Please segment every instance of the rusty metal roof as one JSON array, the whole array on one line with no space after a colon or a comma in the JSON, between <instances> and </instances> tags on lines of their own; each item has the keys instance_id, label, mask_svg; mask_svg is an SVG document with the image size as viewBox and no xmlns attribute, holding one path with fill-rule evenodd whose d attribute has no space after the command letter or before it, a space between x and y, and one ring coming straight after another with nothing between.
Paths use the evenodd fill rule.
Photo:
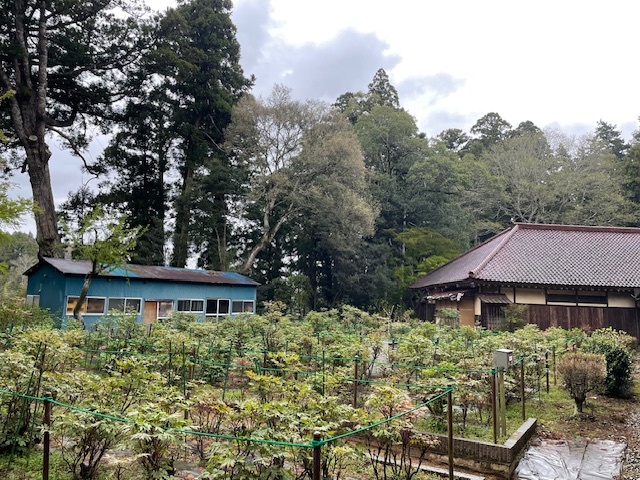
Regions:
<instances>
[{"instance_id":1,"label":"rusty metal roof","mask_svg":"<svg viewBox=\"0 0 640 480\"><path fill-rule=\"evenodd\" d=\"M490 282L539 285L629 288L640 288L640 228L578 226L516 223L509 229L502 232L491 239L430 273L413 283L410 288L416 289L445 284L454 284L475 279Z\"/></svg>"},{"instance_id":2,"label":"rusty metal roof","mask_svg":"<svg viewBox=\"0 0 640 480\"><path fill-rule=\"evenodd\" d=\"M134 278L149 280L155 280L173 282L232 285L256 286L260 284L247 277L237 273L161 266L150 266L126 264L121 267L109 269L100 276ZM36 265L27 270L24 275L29 275L44 263L48 264L63 274L68 275L84 276L91 271L91 262L82 260L70 260L45 257Z\"/></svg>"}]
</instances>

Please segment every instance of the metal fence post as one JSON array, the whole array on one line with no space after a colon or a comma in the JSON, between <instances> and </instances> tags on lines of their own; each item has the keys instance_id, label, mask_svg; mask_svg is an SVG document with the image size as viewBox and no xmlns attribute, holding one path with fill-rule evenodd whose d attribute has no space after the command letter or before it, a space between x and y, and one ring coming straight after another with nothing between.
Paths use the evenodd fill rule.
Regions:
<instances>
[{"instance_id":1,"label":"metal fence post","mask_svg":"<svg viewBox=\"0 0 640 480\"><path fill-rule=\"evenodd\" d=\"M496 383L496 371L492 369L491 376L491 393L493 428L493 438L494 444L497 444L497 436L498 438L497 431L498 426L497 417L497 406Z\"/></svg>"},{"instance_id":2,"label":"metal fence post","mask_svg":"<svg viewBox=\"0 0 640 480\"><path fill-rule=\"evenodd\" d=\"M50 446L50 435L51 413L51 392L45 393L44 406L44 415L43 424L44 428L43 441L43 461L42 480L49 480L49 468Z\"/></svg>"},{"instance_id":3,"label":"metal fence post","mask_svg":"<svg viewBox=\"0 0 640 480\"><path fill-rule=\"evenodd\" d=\"M454 454L453 447L454 449L453 432L453 410L452 389L450 388L447 393L447 402L448 436L448 461L449 480L454 480Z\"/></svg>"},{"instance_id":4,"label":"metal fence post","mask_svg":"<svg viewBox=\"0 0 640 480\"><path fill-rule=\"evenodd\" d=\"M549 369L550 371L548 357L548 352L549 351L545 352L545 365L546 385L546 393L549 394L550 385L549 382Z\"/></svg>"},{"instance_id":5,"label":"metal fence post","mask_svg":"<svg viewBox=\"0 0 640 480\"><path fill-rule=\"evenodd\" d=\"M359 379L359 363L360 359L357 355L355 358L354 367L354 376L353 399L353 408L357 408L358 385Z\"/></svg>"},{"instance_id":6,"label":"metal fence post","mask_svg":"<svg viewBox=\"0 0 640 480\"><path fill-rule=\"evenodd\" d=\"M553 383L555 387L557 385L556 368L556 347L554 346L552 346L552 352L553 372Z\"/></svg>"},{"instance_id":7,"label":"metal fence post","mask_svg":"<svg viewBox=\"0 0 640 480\"><path fill-rule=\"evenodd\" d=\"M313 461L312 480L321 480L321 444L322 436L320 432L316 431L313 435L313 439L312 443L313 447Z\"/></svg>"},{"instance_id":8,"label":"metal fence post","mask_svg":"<svg viewBox=\"0 0 640 480\"><path fill-rule=\"evenodd\" d=\"M524 365L525 360L522 356L520 366L521 386L522 408L522 420L525 421L526 417L526 409L525 402L526 404L525 395L525 363Z\"/></svg>"},{"instance_id":9,"label":"metal fence post","mask_svg":"<svg viewBox=\"0 0 640 480\"><path fill-rule=\"evenodd\" d=\"M322 353L322 395L324 398L325 394L325 351L323 348Z\"/></svg>"},{"instance_id":10,"label":"metal fence post","mask_svg":"<svg viewBox=\"0 0 640 480\"><path fill-rule=\"evenodd\" d=\"M499 387L499 391L500 421L501 435L504 436L507 434L506 413L506 400L505 383L504 378L505 374L503 369L500 369L498 375Z\"/></svg>"}]
</instances>

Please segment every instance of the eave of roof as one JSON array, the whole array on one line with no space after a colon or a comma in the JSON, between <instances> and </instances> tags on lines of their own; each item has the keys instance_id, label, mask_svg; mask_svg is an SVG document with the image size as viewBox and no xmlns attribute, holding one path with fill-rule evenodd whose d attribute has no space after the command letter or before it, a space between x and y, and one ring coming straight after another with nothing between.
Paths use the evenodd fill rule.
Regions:
<instances>
[{"instance_id":1,"label":"eave of roof","mask_svg":"<svg viewBox=\"0 0 640 480\"><path fill-rule=\"evenodd\" d=\"M251 279L238 273L212 271L160 266L148 266L128 264L119 267L109 269L99 276L106 277L153 280L173 282L230 285L255 286L260 284ZM54 268L64 275L77 276L84 276L91 271L91 262L82 260L78 261L45 257L38 263L24 273L28 276L43 264L47 264Z\"/></svg>"}]
</instances>

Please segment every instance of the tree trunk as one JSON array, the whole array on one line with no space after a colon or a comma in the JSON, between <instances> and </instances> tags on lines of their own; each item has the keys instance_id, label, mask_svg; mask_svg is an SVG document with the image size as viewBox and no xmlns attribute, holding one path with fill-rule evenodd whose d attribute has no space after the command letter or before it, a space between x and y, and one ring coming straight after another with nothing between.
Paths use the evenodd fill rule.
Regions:
<instances>
[{"instance_id":1,"label":"tree trunk","mask_svg":"<svg viewBox=\"0 0 640 480\"><path fill-rule=\"evenodd\" d=\"M84 329L85 325L81 311L85 303L88 292L93 276L93 271L86 275L83 284L78 300L74 308L73 313L74 318L80 322Z\"/></svg>"},{"instance_id":2,"label":"tree trunk","mask_svg":"<svg viewBox=\"0 0 640 480\"><path fill-rule=\"evenodd\" d=\"M275 199L272 199L269 205L265 209L263 213L263 235L259 241L250 252L248 256L240 270L240 273L245 274L249 274L253 267L253 265L260 252L270 244L284 224L288 222L293 215L294 210L293 205L289 206L286 213L283 214L273 227L271 227L271 213L275 208Z\"/></svg>"},{"instance_id":3,"label":"tree trunk","mask_svg":"<svg viewBox=\"0 0 640 480\"><path fill-rule=\"evenodd\" d=\"M31 56L28 43L30 29L25 24L27 6L25 2L15 2L13 47L20 52L8 70L0 70L0 87L5 91L14 89L16 94L9 98L9 106L12 125L26 156L25 166L28 172L32 189L33 199L37 205L35 219L37 231L36 236L39 246L39 257L48 256L62 256L57 247L60 243L49 169L49 161L51 153L46 142L47 123L48 49L46 3L42 0L39 4L39 15L37 41L37 61ZM9 65L4 59L3 68Z\"/></svg>"},{"instance_id":4,"label":"tree trunk","mask_svg":"<svg viewBox=\"0 0 640 480\"><path fill-rule=\"evenodd\" d=\"M57 227L57 220L48 162L51 155L43 137L32 145L25 146L30 183L32 188L33 199L37 206L34 216L37 230L36 237L39 247L38 257L62 257L64 253L60 247L60 239Z\"/></svg>"},{"instance_id":5,"label":"tree trunk","mask_svg":"<svg viewBox=\"0 0 640 480\"><path fill-rule=\"evenodd\" d=\"M185 166L185 172L183 176L183 184L180 196L176 202L176 210L175 231L173 241L173 253L171 266L185 268L188 259L189 247L189 231L191 215L191 200L194 177L193 169L189 166Z\"/></svg>"}]
</instances>

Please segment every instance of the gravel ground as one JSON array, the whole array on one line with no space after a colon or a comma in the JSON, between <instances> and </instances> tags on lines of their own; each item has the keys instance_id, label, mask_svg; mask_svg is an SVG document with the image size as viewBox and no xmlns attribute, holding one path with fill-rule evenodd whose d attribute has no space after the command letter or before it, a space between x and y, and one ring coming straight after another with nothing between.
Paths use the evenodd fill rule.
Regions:
<instances>
[{"instance_id":1,"label":"gravel ground","mask_svg":"<svg viewBox=\"0 0 640 480\"><path fill-rule=\"evenodd\" d=\"M636 408L635 410L629 413L626 423L628 433L627 434L627 444L628 444L625 455L625 460L622 471L622 479L627 480L640 480L640 409Z\"/></svg>"}]
</instances>

